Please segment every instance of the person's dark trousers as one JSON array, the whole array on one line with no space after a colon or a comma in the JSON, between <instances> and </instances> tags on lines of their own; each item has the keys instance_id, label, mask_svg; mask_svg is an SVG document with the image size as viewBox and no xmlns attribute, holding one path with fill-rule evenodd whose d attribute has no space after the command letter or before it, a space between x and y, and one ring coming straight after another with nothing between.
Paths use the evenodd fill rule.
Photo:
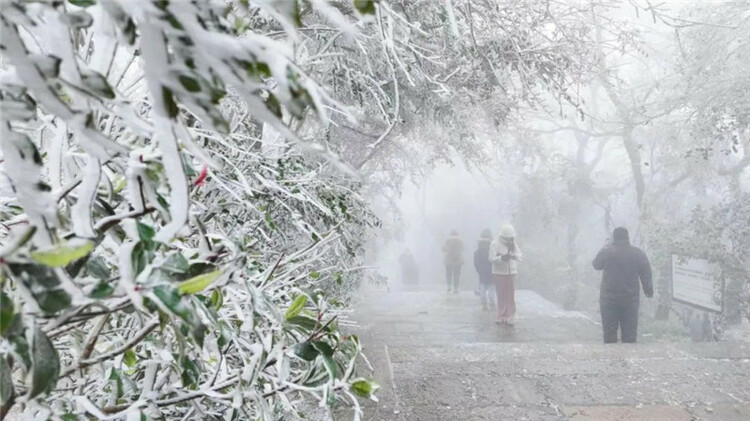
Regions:
<instances>
[{"instance_id":1,"label":"person's dark trousers","mask_svg":"<svg viewBox=\"0 0 750 421\"><path fill-rule=\"evenodd\" d=\"M637 339L637 332L639 305L639 301L627 301L623 302L607 301L601 300L600 306L602 321L603 337L604 343L618 343L618 327L621 332L622 343L635 343Z\"/></svg>"},{"instance_id":2,"label":"person's dark trousers","mask_svg":"<svg viewBox=\"0 0 750 421\"><path fill-rule=\"evenodd\" d=\"M446 282L449 289L453 288L454 290L458 289L461 267L461 265L446 265Z\"/></svg>"}]
</instances>

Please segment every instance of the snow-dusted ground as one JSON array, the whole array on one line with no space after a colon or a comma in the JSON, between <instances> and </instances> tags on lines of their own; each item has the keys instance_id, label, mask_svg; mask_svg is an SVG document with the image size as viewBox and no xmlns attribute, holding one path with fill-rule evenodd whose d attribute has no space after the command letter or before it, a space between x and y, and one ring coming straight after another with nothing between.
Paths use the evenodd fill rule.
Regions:
<instances>
[{"instance_id":1,"label":"snow-dusted ground","mask_svg":"<svg viewBox=\"0 0 750 421\"><path fill-rule=\"evenodd\" d=\"M742 341L696 344L690 342L602 345L599 325L584 313L566 311L532 291L517 290L518 321L514 329L493 324L493 313L481 311L477 298L470 290L452 296L440 291L396 290L388 292L372 288L362 293L355 318L360 322L358 329L382 387L379 404L367 406L367 419L384 420L662 420L750 420L750 344Z\"/></svg>"}]
</instances>

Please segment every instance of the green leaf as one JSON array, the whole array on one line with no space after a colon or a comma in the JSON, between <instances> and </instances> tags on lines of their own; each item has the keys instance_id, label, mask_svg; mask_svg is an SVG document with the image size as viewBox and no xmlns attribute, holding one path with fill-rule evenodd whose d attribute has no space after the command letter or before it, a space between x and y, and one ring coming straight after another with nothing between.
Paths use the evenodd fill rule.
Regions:
<instances>
[{"instance_id":1,"label":"green leaf","mask_svg":"<svg viewBox=\"0 0 750 421\"><path fill-rule=\"evenodd\" d=\"M288 321L298 316L307 303L307 296L300 294L294 300L290 306L287 310L285 316L286 320Z\"/></svg>"},{"instance_id":2,"label":"green leaf","mask_svg":"<svg viewBox=\"0 0 750 421\"><path fill-rule=\"evenodd\" d=\"M90 241L72 241L70 242L61 244L48 249L35 251L31 252L32 259L48 267L62 267L66 266L73 261L86 256L94 249L94 243Z\"/></svg>"},{"instance_id":3,"label":"green leaf","mask_svg":"<svg viewBox=\"0 0 750 421\"><path fill-rule=\"evenodd\" d=\"M10 327L13 320L14 308L13 302L3 291L0 295L0 334L5 335L6 330Z\"/></svg>"},{"instance_id":4,"label":"green leaf","mask_svg":"<svg viewBox=\"0 0 750 421\"><path fill-rule=\"evenodd\" d=\"M160 267L164 271L175 274L182 274L188 272L190 268L190 266L186 258L180 253L174 253L169 255L165 261Z\"/></svg>"},{"instance_id":5,"label":"green leaf","mask_svg":"<svg viewBox=\"0 0 750 421\"><path fill-rule=\"evenodd\" d=\"M110 283L104 282L98 282L92 290L88 295L90 298L99 299L105 298L109 296L113 293L115 289Z\"/></svg>"},{"instance_id":6,"label":"green leaf","mask_svg":"<svg viewBox=\"0 0 750 421\"><path fill-rule=\"evenodd\" d=\"M31 386L27 398L32 399L40 394L50 390L57 382L60 372L60 363L58 354L50 340L42 330L37 327L34 333L34 339L32 347L32 359L33 357Z\"/></svg>"},{"instance_id":7,"label":"green leaf","mask_svg":"<svg viewBox=\"0 0 750 421\"><path fill-rule=\"evenodd\" d=\"M332 357L334 352L333 348L327 343L323 341L315 341L317 342L313 342L313 346L322 354L328 357Z\"/></svg>"},{"instance_id":8,"label":"green leaf","mask_svg":"<svg viewBox=\"0 0 750 421\"><path fill-rule=\"evenodd\" d=\"M319 354L319 352L311 343L306 341L298 344L294 347L294 351L295 355L307 361L312 361L316 359Z\"/></svg>"},{"instance_id":9,"label":"green leaf","mask_svg":"<svg viewBox=\"0 0 750 421\"><path fill-rule=\"evenodd\" d=\"M87 7L92 6L96 4L96 0L68 0L69 3L76 6L83 7Z\"/></svg>"},{"instance_id":10,"label":"green leaf","mask_svg":"<svg viewBox=\"0 0 750 421\"><path fill-rule=\"evenodd\" d=\"M86 263L86 269L89 274L94 277L100 280L105 280L109 279L110 275L110 270L102 258L94 256L89 259Z\"/></svg>"},{"instance_id":11,"label":"green leaf","mask_svg":"<svg viewBox=\"0 0 750 421\"><path fill-rule=\"evenodd\" d=\"M218 310L223 306L224 298L222 291L218 288L214 290L213 291L210 299L213 306L216 310Z\"/></svg>"},{"instance_id":12,"label":"green leaf","mask_svg":"<svg viewBox=\"0 0 750 421\"><path fill-rule=\"evenodd\" d=\"M220 270L215 271L199 275L182 282L178 286L179 292L186 295L193 294L203 291L223 273Z\"/></svg>"},{"instance_id":13,"label":"green leaf","mask_svg":"<svg viewBox=\"0 0 750 421\"><path fill-rule=\"evenodd\" d=\"M155 235L155 231L152 227L141 222L137 220L136 225L138 234L141 241L146 242L152 242L153 238Z\"/></svg>"},{"instance_id":14,"label":"green leaf","mask_svg":"<svg viewBox=\"0 0 750 421\"><path fill-rule=\"evenodd\" d=\"M31 356L28 343L26 336L26 329L22 321L22 314L16 313L7 332L4 334L12 345L11 349L13 354L17 356L16 361L23 365L26 370L29 370L32 364Z\"/></svg>"},{"instance_id":15,"label":"green leaf","mask_svg":"<svg viewBox=\"0 0 750 421\"><path fill-rule=\"evenodd\" d=\"M181 363L182 371L181 379L184 387L187 387L192 389L196 388L200 378L200 371L197 365L191 360L187 358L183 358Z\"/></svg>"},{"instance_id":16,"label":"green leaf","mask_svg":"<svg viewBox=\"0 0 750 421\"><path fill-rule=\"evenodd\" d=\"M104 76L95 72L81 73L81 79L84 85L93 93L107 99L115 99L116 95L110 84ZM84 11L74 14L72 13L68 14L72 26L76 28L89 27L93 22L93 17Z\"/></svg>"},{"instance_id":17,"label":"green leaf","mask_svg":"<svg viewBox=\"0 0 750 421\"><path fill-rule=\"evenodd\" d=\"M131 263L133 268L133 272L134 278L143 271L148 264L152 257L152 253L148 250L148 244L140 240L133 248L131 255Z\"/></svg>"},{"instance_id":18,"label":"green leaf","mask_svg":"<svg viewBox=\"0 0 750 421\"><path fill-rule=\"evenodd\" d=\"M338 377L339 375L339 368L337 364L333 358L329 356L323 354L323 358L324 364L331 378L334 379Z\"/></svg>"},{"instance_id":19,"label":"green leaf","mask_svg":"<svg viewBox=\"0 0 750 421\"><path fill-rule=\"evenodd\" d=\"M305 316L300 315L287 320L290 325L298 326L304 331L311 331L315 329L318 323L315 319Z\"/></svg>"},{"instance_id":20,"label":"green leaf","mask_svg":"<svg viewBox=\"0 0 750 421\"><path fill-rule=\"evenodd\" d=\"M162 97L164 105L164 110L167 115L171 118L176 117L179 111L179 109L175 101L172 93L170 89L163 86L162 89Z\"/></svg>"},{"instance_id":21,"label":"green leaf","mask_svg":"<svg viewBox=\"0 0 750 421\"><path fill-rule=\"evenodd\" d=\"M130 368L134 367L137 363L137 357L135 353L132 348L130 348L125 351L123 361L126 365Z\"/></svg>"},{"instance_id":22,"label":"green leaf","mask_svg":"<svg viewBox=\"0 0 750 421\"><path fill-rule=\"evenodd\" d=\"M177 289L167 285L160 285L153 289L154 294L171 312L184 319L187 320L189 316L189 311L183 304L181 295Z\"/></svg>"},{"instance_id":23,"label":"green leaf","mask_svg":"<svg viewBox=\"0 0 750 421\"><path fill-rule=\"evenodd\" d=\"M375 6L375 0L353 0L354 7L363 15L374 15L376 11Z\"/></svg>"},{"instance_id":24,"label":"green leaf","mask_svg":"<svg viewBox=\"0 0 750 421\"><path fill-rule=\"evenodd\" d=\"M19 278L30 291L39 306L45 313L52 314L68 307L71 302L71 296L60 287L60 282L54 270L46 266L29 263L11 264L8 265L13 275Z\"/></svg>"},{"instance_id":25,"label":"green leaf","mask_svg":"<svg viewBox=\"0 0 750 421\"><path fill-rule=\"evenodd\" d=\"M0 405L3 405L11 399L15 392L11 373L11 369L8 364L7 360L4 356L0 358Z\"/></svg>"},{"instance_id":26,"label":"green leaf","mask_svg":"<svg viewBox=\"0 0 750 421\"><path fill-rule=\"evenodd\" d=\"M368 380L362 379L354 381L351 385L351 390L356 394L362 397L369 398L373 393L379 389L379 385L376 383Z\"/></svg>"},{"instance_id":27,"label":"green leaf","mask_svg":"<svg viewBox=\"0 0 750 421\"><path fill-rule=\"evenodd\" d=\"M178 79L181 85L189 92L201 92L201 87L197 80L189 76L185 75L179 75Z\"/></svg>"}]
</instances>

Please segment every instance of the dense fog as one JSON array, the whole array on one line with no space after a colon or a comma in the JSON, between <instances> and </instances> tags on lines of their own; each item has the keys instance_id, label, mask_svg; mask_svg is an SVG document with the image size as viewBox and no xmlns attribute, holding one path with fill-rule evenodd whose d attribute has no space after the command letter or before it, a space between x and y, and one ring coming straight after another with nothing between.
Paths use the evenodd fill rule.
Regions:
<instances>
[{"instance_id":1,"label":"dense fog","mask_svg":"<svg viewBox=\"0 0 750 421\"><path fill-rule=\"evenodd\" d=\"M4 0L0 2L0 420L434 420L749 420L750 412L750 1L552 0L90 0L36 1Z\"/></svg>"}]
</instances>

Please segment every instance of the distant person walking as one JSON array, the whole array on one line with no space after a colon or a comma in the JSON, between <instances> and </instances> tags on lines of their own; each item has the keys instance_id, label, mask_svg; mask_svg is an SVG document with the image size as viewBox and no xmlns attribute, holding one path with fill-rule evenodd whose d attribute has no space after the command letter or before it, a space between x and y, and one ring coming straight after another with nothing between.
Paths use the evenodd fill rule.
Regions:
<instances>
[{"instance_id":1,"label":"distant person walking","mask_svg":"<svg viewBox=\"0 0 750 421\"><path fill-rule=\"evenodd\" d=\"M518 271L518 263L521 259L522 253L515 240L515 231L512 225L505 225L501 227L499 237L491 243L488 256L492 266L492 272L496 287L498 317L495 323L513 325L515 321L516 308L514 295L515 291L514 281Z\"/></svg>"},{"instance_id":2,"label":"distant person walking","mask_svg":"<svg viewBox=\"0 0 750 421\"><path fill-rule=\"evenodd\" d=\"M446 270L446 274L447 292L457 294L459 285L461 268L463 261L463 255L464 245L456 230L452 230L450 235L444 244L442 248L444 255L444 262Z\"/></svg>"},{"instance_id":3,"label":"distant person walking","mask_svg":"<svg viewBox=\"0 0 750 421\"><path fill-rule=\"evenodd\" d=\"M600 305L604 343L616 343L618 339L618 326L621 331L621 338L623 343L635 343L637 335L638 316L641 284L645 295L649 298L653 296L652 273L649 261L645 253L641 249L630 245L629 234L626 228L618 227L613 231L612 242L600 250L593 262L593 267L597 270L603 270L600 294Z\"/></svg>"},{"instance_id":4,"label":"distant person walking","mask_svg":"<svg viewBox=\"0 0 750 421\"><path fill-rule=\"evenodd\" d=\"M481 234L474 256L474 267L479 277L479 290L481 306L484 311L489 310L489 307L494 307L496 291L494 291L495 287L495 283L492 274L492 266L489 260L489 248L492 241L492 235L490 229L484 229Z\"/></svg>"},{"instance_id":5,"label":"distant person walking","mask_svg":"<svg viewBox=\"0 0 750 421\"><path fill-rule=\"evenodd\" d=\"M401 268L402 282L407 285L415 285L419 283L419 273L417 265L413 255L408 248L399 256L399 261Z\"/></svg>"}]
</instances>

